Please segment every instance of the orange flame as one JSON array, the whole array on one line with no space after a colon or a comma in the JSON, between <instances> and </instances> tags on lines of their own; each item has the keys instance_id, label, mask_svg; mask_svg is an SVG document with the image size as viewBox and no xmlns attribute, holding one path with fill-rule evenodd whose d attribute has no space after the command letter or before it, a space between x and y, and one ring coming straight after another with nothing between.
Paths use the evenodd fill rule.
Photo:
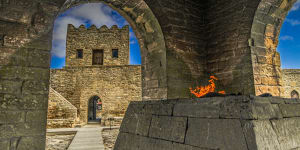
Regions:
<instances>
[{"instance_id":1,"label":"orange flame","mask_svg":"<svg viewBox=\"0 0 300 150\"><path fill-rule=\"evenodd\" d=\"M214 92L215 92L216 84L215 86L214 80L219 80L214 76L210 76L210 80L209 81L210 85L204 86L199 86L195 88L197 89L192 90L194 89L190 88L190 92L196 96L197 98L198 96L198 98L203 96L209 93ZM222 94L226 94L225 91L219 91L218 93Z\"/></svg>"}]
</instances>

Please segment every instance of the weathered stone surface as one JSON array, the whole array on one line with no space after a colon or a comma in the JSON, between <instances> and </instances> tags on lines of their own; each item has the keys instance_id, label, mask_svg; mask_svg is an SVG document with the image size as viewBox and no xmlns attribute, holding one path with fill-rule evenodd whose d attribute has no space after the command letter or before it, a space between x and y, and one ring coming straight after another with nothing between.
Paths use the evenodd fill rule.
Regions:
<instances>
[{"instance_id":1,"label":"weathered stone surface","mask_svg":"<svg viewBox=\"0 0 300 150\"><path fill-rule=\"evenodd\" d=\"M40 136L28 137L21 137L18 145L18 149L22 150L26 150L30 149L35 150L40 150L41 147L45 147L45 134L44 136Z\"/></svg>"},{"instance_id":2,"label":"weathered stone surface","mask_svg":"<svg viewBox=\"0 0 300 150\"><path fill-rule=\"evenodd\" d=\"M185 117L179 117L159 116L153 116L151 121L151 125L149 131L149 137L161 139L182 143L184 143L184 141L187 125L187 118Z\"/></svg>"},{"instance_id":3,"label":"weathered stone surface","mask_svg":"<svg viewBox=\"0 0 300 150\"><path fill-rule=\"evenodd\" d=\"M282 113L283 117L300 117L300 104L280 104L279 107Z\"/></svg>"},{"instance_id":4,"label":"weathered stone surface","mask_svg":"<svg viewBox=\"0 0 300 150\"><path fill-rule=\"evenodd\" d=\"M152 115L134 114L130 115L126 115L128 116L124 118L121 126L120 131L123 132L140 135L144 136L148 136L150 124L151 122Z\"/></svg>"},{"instance_id":5,"label":"weathered stone surface","mask_svg":"<svg viewBox=\"0 0 300 150\"><path fill-rule=\"evenodd\" d=\"M284 118L286 119L278 120L271 120L272 127L276 134L282 150L287 149L292 149L299 148L300 146L300 142L299 144L300 138L300 118Z\"/></svg>"},{"instance_id":6,"label":"weathered stone surface","mask_svg":"<svg viewBox=\"0 0 300 150\"><path fill-rule=\"evenodd\" d=\"M258 101L254 101L251 105L250 103L252 109L252 113L250 115L250 119L271 119L278 118L282 117L281 114L277 108L278 107L273 107L271 103L269 102Z\"/></svg>"},{"instance_id":7,"label":"weathered stone surface","mask_svg":"<svg viewBox=\"0 0 300 150\"><path fill-rule=\"evenodd\" d=\"M191 103L178 103L174 105L174 109L173 114L175 116L186 116L190 117L209 118L219 118L220 108L220 103L222 102L223 98L216 98L211 101L202 102L202 100L206 100L204 99L199 99L199 101L195 101Z\"/></svg>"},{"instance_id":8,"label":"weathered stone surface","mask_svg":"<svg viewBox=\"0 0 300 150\"><path fill-rule=\"evenodd\" d=\"M259 120L257 121L253 121L253 128L255 133L255 137L256 141L257 149L267 149L278 150L282 150L280 146L280 144L278 140L278 137L272 126L271 122L268 120Z\"/></svg>"},{"instance_id":9,"label":"weathered stone surface","mask_svg":"<svg viewBox=\"0 0 300 150\"><path fill-rule=\"evenodd\" d=\"M0 149L3 150L9 150L10 142L9 140L0 140Z\"/></svg>"},{"instance_id":10,"label":"weathered stone surface","mask_svg":"<svg viewBox=\"0 0 300 150\"><path fill-rule=\"evenodd\" d=\"M114 147L114 150L142 150L140 149L147 150L166 150L170 149L175 150L207 150L209 149L196 147L193 146L176 143L173 143L169 141L161 140L157 139L153 139L141 136L133 135L126 133L119 133L117 141ZM123 139L128 139L128 138L132 139L130 143L130 141L124 142L125 140Z\"/></svg>"},{"instance_id":11,"label":"weathered stone surface","mask_svg":"<svg viewBox=\"0 0 300 150\"><path fill-rule=\"evenodd\" d=\"M173 109L174 105L172 104L146 104L144 110L145 108L145 113L149 114L158 115L164 115L171 116L173 112Z\"/></svg>"},{"instance_id":12,"label":"weathered stone surface","mask_svg":"<svg viewBox=\"0 0 300 150\"><path fill-rule=\"evenodd\" d=\"M185 141L186 144L194 146L211 148L216 149L232 150L233 149L247 149L247 146L241 125L240 121L236 119L207 119L193 118L189 118L188 123L188 128Z\"/></svg>"}]
</instances>

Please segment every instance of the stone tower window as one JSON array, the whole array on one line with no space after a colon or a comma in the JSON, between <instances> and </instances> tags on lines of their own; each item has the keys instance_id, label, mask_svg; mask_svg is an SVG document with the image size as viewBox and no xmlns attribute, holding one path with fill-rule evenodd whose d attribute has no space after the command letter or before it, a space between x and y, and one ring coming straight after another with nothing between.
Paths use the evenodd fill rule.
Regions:
<instances>
[{"instance_id":1,"label":"stone tower window","mask_svg":"<svg viewBox=\"0 0 300 150\"><path fill-rule=\"evenodd\" d=\"M92 63L94 65L103 65L103 50L93 50L93 54Z\"/></svg>"},{"instance_id":2,"label":"stone tower window","mask_svg":"<svg viewBox=\"0 0 300 150\"><path fill-rule=\"evenodd\" d=\"M293 90L291 93L291 98L295 98L299 99L299 93L297 91Z\"/></svg>"},{"instance_id":3,"label":"stone tower window","mask_svg":"<svg viewBox=\"0 0 300 150\"><path fill-rule=\"evenodd\" d=\"M118 58L118 49L112 49L112 58Z\"/></svg>"},{"instance_id":4,"label":"stone tower window","mask_svg":"<svg viewBox=\"0 0 300 150\"><path fill-rule=\"evenodd\" d=\"M83 50L81 49L77 49L77 57L78 59L82 59L83 57Z\"/></svg>"}]
</instances>

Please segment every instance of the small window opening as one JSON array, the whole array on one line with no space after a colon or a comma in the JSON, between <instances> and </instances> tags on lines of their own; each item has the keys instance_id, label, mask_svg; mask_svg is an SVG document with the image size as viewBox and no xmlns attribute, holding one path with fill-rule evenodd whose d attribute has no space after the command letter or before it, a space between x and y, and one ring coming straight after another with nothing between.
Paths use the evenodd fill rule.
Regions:
<instances>
[{"instance_id":1,"label":"small window opening","mask_svg":"<svg viewBox=\"0 0 300 150\"><path fill-rule=\"evenodd\" d=\"M112 49L112 58L118 58L118 49Z\"/></svg>"},{"instance_id":2,"label":"small window opening","mask_svg":"<svg viewBox=\"0 0 300 150\"><path fill-rule=\"evenodd\" d=\"M0 46L4 46L4 41L5 35L1 35L0 33Z\"/></svg>"},{"instance_id":3,"label":"small window opening","mask_svg":"<svg viewBox=\"0 0 300 150\"><path fill-rule=\"evenodd\" d=\"M78 59L82 59L83 57L83 50L82 49L78 49L77 52L77 57Z\"/></svg>"},{"instance_id":4,"label":"small window opening","mask_svg":"<svg viewBox=\"0 0 300 150\"><path fill-rule=\"evenodd\" d=\"M297 91L293 90L291 93L291 98L295 98L299 99L299 93Z\"/></svg>"}]
</instances>

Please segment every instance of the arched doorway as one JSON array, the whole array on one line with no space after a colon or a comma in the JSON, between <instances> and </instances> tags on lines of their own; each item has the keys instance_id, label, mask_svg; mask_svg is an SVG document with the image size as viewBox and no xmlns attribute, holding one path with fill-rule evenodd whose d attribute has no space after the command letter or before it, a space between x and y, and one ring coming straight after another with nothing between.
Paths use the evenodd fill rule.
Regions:
<instances>
[{"instance_id":1,"label":"arched doorway","mask_svg":"<svg viewBox=\"0 0 300 150\"><path fill-rule=\"evenodd\" d=\"M299 93L297 91L293 90L291 93L291 98L295 98L299 99Z\"/></svg>"},{"instance_id":2,"label":"arched doorway","mask_svg":"<svg viewBox=\"0 0 300 150\"><path fill-rule=\"evenodd\" d=\"M88 122L99 121L100 121L100 118L97 117L97 112L98 110L102 110L102 103L101 99L97 96L93 96L93 97L89 99L88 104Z\"/></svg>"},{"instance_id":3,"label":"arched doorway","mask_svg":"<svg viewBox=\"0 0 300 150\"><path fill-rule=\"evenodd\" d=\"M297 0L283 0L275 1L261 0L259 3L255 13L252 25L251 34L251 38L249 39L249 43L251 46L251 52L254 82L256 96L265 93L270 93L274 96L283 96L285 92L284 93L282 74L280 55L277 50L279 39L280 31L283 23L288 13L293 7Z\"/></svg>"}]
</instances>

